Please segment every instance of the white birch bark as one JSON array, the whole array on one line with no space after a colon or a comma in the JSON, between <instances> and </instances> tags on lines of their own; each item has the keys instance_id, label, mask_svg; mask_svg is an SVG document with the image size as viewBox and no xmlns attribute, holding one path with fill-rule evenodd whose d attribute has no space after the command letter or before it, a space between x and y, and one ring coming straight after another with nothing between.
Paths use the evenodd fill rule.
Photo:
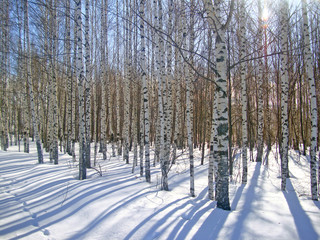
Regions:
<instances>
[{"instance_id":1,"label":"white birch bark","mask_svg":"<svg viewBox=\"0 0 320 240\"><path fill-rule=\"evenodd\" d=\"M242 184L246 184L247 182L247 141L248 143L247 136L247 93L246 70L246 64L245 62L241 62L240 66L241 88L241 96L242 118ZM239 38L240 46L240 50L239 57L240 61L244 61L244 60L246 53L246 40L245 15L246 17L245 10L245 4L244 0L243 0L241 1L240 2L240 40Z\"/></svg>"},{"instance_id":2,"label":"white birch bark","mask_svg":"<svg viewBox=\"0 0 320 240\"><path fill-rule=\"evenodd\" d=\"M29 95L27 89L27 82L25 82L25 89L22 89L23 92L25 97L24 99L23 106L23 133L24 151L25 153L29 153L30 149L29 142L30 126L29 125L30 120L29 105L30 100L29 99ZM27 60L25 57L23 60L23 78L26 79L27 79ZM24 45L23 47L25 51L26 49L26 32L24 29Z\"/></svg>"},{"instance_id":3,"label":"white birch bark","mask_svg":"<svg viewBox=\"0 0 320 240\"><path fill-rule=\"evenodd\" d=\"M72 99L71 103L72 113L72 126L71 124L72 132L72 144L71 149L73 162L76 162L76 159L75 144L77 140L76 129L76 120L77 122L78 111L76 108L77 90L78 90L77 85L77 76L78 72L77 65L78 60L77 49L77 44L78 46L77 39L78 38L77 29L78 27L75 20L74 28L73 49L72 69L71 73L71 77L72 83L71 82L72 94ZM75 10L74 18L76 19L77 14Z\"/></svg>"},{"instance_id":4,"label":"white birch bark","mask_svg":"<svg viewBox=\"0 0 320 240\"><path fill-rule=\"evenodd\" d=\"M166 80L165 69L164 46L164 41L158 34L157 39L157 51L156 55L157 59L157 67L158 89L158 103L160 124L159 127L160 132L159 136L159 142L160 150L159 157L160 155L161 178L161 189L167 191L169 190L168 181L168 158L166 150L166 142L167 140L165 134L166 133L165 126L166 120L165 116L166 114L166 110L165 106L167 97L166 96ZM158 6L154 8L157 10L157 25L157 30L162 31L163 17L162 0L158 0Z\"/></svg>"},{"instance_id":5,"label":"white birch bark","mask_svg":"<svg viewBox=\"0 0 320 240\"><path fill-rule=\"evenodd\" d=\"M140 174L141 178L143 176L144 168L144 161L143 163L144 157L144 152L145 154L144 147L144 141L145 129L145 124L143 118L144 120L144 103L143 101L144 97L142 93L141 98L140 115L140 128L139 143L140 147L139 151L140 165Z\"/></svg>"},{"instance_id":6,"label":"white birch bark","mask_svg":"<svg viewBox=\"0 0 320 240\"><path fill-rule=\"evenodd\" d=\"M85 64L85 102L85 127L86 135L85 146L86 150L85 161L86 167L89 168L91 167L91 156L90 151L91 153L91 146L90 148L91 142L91 70L90 46L89 33L89 0L85 0L85 30L84 34L85 42L85 58L84 56Z\"/></svg>"},{"instance_id":7,"label":"white birch bark","mask_svg":"<svg viewBox=\"0 0 320 240\"><path fill-rule=\"evenodd\" d=\"M84 96L85 94L85 90L84 88L85 86L83 57L82 48L82 28L81 24L82 20L81 13L81 0L75 1L76 18L75 18L77 41L77 75L78 81L79 103L79 180L86 179L86 161L85 163L86 155L86 148L85 141L86 143L85 126L85 100Z\"/></svg>"},{"instance_id":8,"label":"white birch bark","mask_svg":"<svg viewBox=\"0 0 320 240\"><path fill-rule=\"evenodd\" d=\"M281 190L284 191L286 190L286 180L288 173L288 142L289 138L288 123L289 125L288 118L288 93L289 89L288 66L288 4L287 0L282 0L280 8L280 16L281 32L280 36L281 46L280 62L281 66L280 68L281 80L281 115L282 137L282 141L281 148L282 146L281 163Z\"/></svg>"},{"instance_id":9,"label":"white birch bark","mask_svg":"<svg viewBox=\"0 0 320 240\"><path fill-rule=\"evenodd\" d=\"M157 95L158 105L156 123L156 132L155 153L155 158L154 162L159 162L160 160L160 156L162 144L162 139L163 135L161 135L161 131L163 118L163 108L162 99L161 95L162 87L161 88L162 83L159 76L160 76L160 61L159 40L159 35L155 34L154 38L154 42L155 68L155 78L158 84L157 85ZM154 24L156 31L159 27L158 6L158 0L154 0L153 3L153 12Z\"/></svg>"},{"instance_id":10,"label":"white birch bark","mask_svg":"<svg viewBox=\"0 0 320 240\"><path fill-rule=\"evenodd\" d=\"M8 68L9 63L8 59L9 47L9 1L3 1L0 9L3 15L1 17L2 33L1 40L0 44L1 44L0 48L1 54L0 53L1 58L0 69L0 87L1 93L0 102L1 114L0 125L1 137L0 142L1 140L1 146L2 150L7 151L9 141L8 136L8 107L9 109L8 102L9 94L7 93L8 89L8 78L9 66Z\"/></svg>"},{"instance_id":11,"label":"white birch bark","mask_svg":"<svg viewBox=\"0 0 320 240\"><path fill-rule=\"evenodd\" d=\"M117 120L116 124L117 144L118 155L122 155L121 130L121 117L120 104L121 100L120 91L120 84L121 80L120 69L120 45L119 47L120 42L120 38L119 21L119 13L120 15L119 6L119 0L117 0L116 3L116 10L117 14L116 21L116 38L117 42L116 51L116 60L117 64L116 81L115 80L116 86L115 85L116 91L116 103L117 101L116 108L116 112Z\"/></svg>"},{"instance_id":12,"label":"white birch bark","mask_svg":"<svg viewBox=\"0 0 320 240\"><path fill-rule=\"evenodd\" d=\"M146 69L146 52L144 21L144 16L145 2L144 0L140 0L140 4L139 13L142 20L141 21L140 25L141 47L141 72L142 82L143 100L142 105L143 103L143 113L141 121L143 122L144 130L144 135L142 139L140 139L140 141L144 141L145 155L145 172L146 182L151 182L150 165L150 157L149 136L150 132L149 111L149 94L147 82Z\"/></svg>"},{"instance_id":13,"label":"white birch bark","mask_svg":"<svg viewBox=\"0 0 320 240\"><path fill-rule=\"evenodd\" d=\"M216 195L216 191L214 192L214 184L213 179L214 179L216 183L218 179L218 169L219 159L215 157L214 147L217 146L217 121L215 121L215 120L217 116L217 105L216 94L214 94L214 99L211 124L210 148L209 156L208 177L208 195L209 199L214 200L215 200Z\"/></svg>"},{"instance_id":14,"label":"white birch bark","mask_svg":"<svg viewBox=\"0 0 320 240\"><path fill-rule=\"evenodd\" d=\"M302 5L303 27L304 46L305 68L306 78L308 79L310 91L311 97L310 95L311 111L311 139L310 144L311 142L310 151L310 170L311 192L312 200L318 200L320 197L320 175L319 177L317 186L317 163L316 158L318 127L317 110L316 87L316 82L315 84L316 79L314 73L313 68L310 39L310 35L308 15L307 6L307 0L302 0Z\"/></svg>"},{"instance_id":15,"label":"white birch bark","mask_svg":"<svg viewBox=\"0 0 320 240\"><path fill-rule=\"evenodd\" d=\"M181 140L181 106L181 83L183 75L182 76L183 66L183 59L181 54L180 53L178 48L175 48L175 69L174 73L175 75L174 80L175 80L174 84L175 100L175 122L173 138L172 153L172 163L174 164L176 160L177 156L176 153L178 145L179 147L179 143ZM175 36L175 41L178 45L180 48L182 45L183 32L182 29L182 16L177 16L175 21L177 30Z\"/></svg>"},{"instance_id":16,"label":"white birch bark","mask_svg":"<svg viewBox=\"0 0 320 240\"><path fill-rule=\"evenodd\" d=\"M193 77L192 70L187 67L186 70L186 105L186 111L187 133L187 139L189 154L190 177L190 194L193 198L195 196L194 177L194 167L193 144ZM189 60L193 65L194 37L195 39L194 32L194 16L192 12L194 10L192 9L190 15L190 27L188 30L189 34ZM187 36L187 29L185 26L184 31L185 29L184 36ZM191 8L195 7L193 5L193 0L191 3Z\"/></svg>"},{"instance_id":17,"label":"white birch bark","mask_svg":"<svg viewBox=\"0 0 320 240\"><path fill-rule=\"evenodd\" d=\"M50 88L50 124L51 134L50 138L51 160L54 164L58 164L58 127L59 129L58 120L58 112L57 89L57 82L56 63L57 59L56 59L58 43L57 28L57 13L56 0L50 0L51 9L50 7L51 30L51 57L50 61L51 71Z\"/></svg>"},{"instance_id":18,"label":"white birch bark","mask_svg":"<svg viewBox=\"0 0 320 240\"><path fill-rule=\"evenodd\" d=\"M215 39L216 73L217 77L215 82L216 84L216 114L215 120L217 124L216 133L217 143L214 147L214 156L219 163L218 166L218 179L216 179L216 193L217 207L226 210L230 210L229 193L229 184L228 161L228 109L227 86L227 67L226 63L227 59L227 51L225 39L225 26L221 25L222 15L222 1L215 1L214 8L211 0L203 0L204 6L208 16L209 25L215 30Z\"/></svg>"},{"instance_id":19,"label":"white birch bark","mask_svg":"<svg viewBox=\"0 0 320 240\"><path fill-rule=\"evenodd\" d=\"M132 67L131 58L132 60L131 51L131 42L132 38L131 31L131 23L129 23L131 20L131 0L126 0L126 19L124 28L126 40L125 43L125 67L124 90L124 121L123 132L122 136L124 149L123 152L123 159L128 165L129 163L129 134L130 114L130 81L132 77Z\"/></svg>"},{"instance_id":20,"label":"white birch bark","mask_svg":"<svg viewBox=\"0 0 320 240\"><path fill-rule=\"evenodd\" d=\"M30 46L29 29L29 20L28 5L28 1L24 0L24 10L26 38L27 46L27 53L28 57L27 62L27 83L29 92L30 102L31 116L32 118L33 130L36 141L38 159L38 163L41 164L43 163L43 153L39 135L38 130L38 119L36 115L34 93L32 81L31 64L31 50Z\"/></svg>"},{"instance_id":21,"label":"white birch bark","mask_svg":"<svg viewBox=\"0 0 320 240\"><path fill-rule=\"evenodd\" d=\"M263 129L264 125L263 112L263 98L264 100L263 93L264 95L263 88L263 63L262 54L263 50L262 43L262 35L263 35L262 31L263 29L261 17L262 15L261 4L261 0L259 0L258 3L258 14L259 18L258 23L259 21L258 27L259 25L258 32L258 70L257 74L258 92L258 108L257 117L258 121L257 132L257 154L256 159L257 163L262 161L263 149L264 145L263 138Z\"/></svg>"},{"instance_id":22,"label":"white birch bark","mask_svg":"<svg viewBox=\"0 0 320 240\"><path fill-rule=\"evenodd\" d=\"M100 41L101 47L101 51L100 69L101 75L100 75L102 87L101 94L101 120L100 124L101 128L101 136L100 143L101 149L103 156L103 160L107 159L106 151L107 129L107 108L106 110L107 104L107 74L108 74L106 69L107 63L106 55L107 39L106 29L107 29L106 15L107 13L105 7L104 0L102 0L101 3L102 4L101 9L101 26L102 24L101 31L101 43Z\"/></svg>"},{"instance_id":23,"label":"white birch bark","mask_svg":"<svg viewBox=\"0 0 320 240\"><path fill-rule=\"evenodd\" d=\"M66 5L66 33L65 42L66 60L66 64L67 72L66 70L67 78L67 125L66 130L67 140L66 138L67 144L67 151L69 155L72 155L72 148L71 144L72 140L72 130L73 132L72 125L72 86L71 65L71 23L70 0L67 0Z\"/></svg>"}]
</instances>

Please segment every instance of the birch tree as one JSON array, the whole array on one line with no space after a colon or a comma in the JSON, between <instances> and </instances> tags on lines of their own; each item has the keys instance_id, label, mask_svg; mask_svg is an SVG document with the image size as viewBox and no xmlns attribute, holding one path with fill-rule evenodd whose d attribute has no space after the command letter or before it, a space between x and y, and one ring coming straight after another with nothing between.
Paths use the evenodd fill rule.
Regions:
<instances>
[{"instance_id":1,"label":"birch tree","mask_svg":"<svg viewBox=\"0 0 320 240\"><path fill-rule=\"evenodd\" d=\"M240 46L239 58L241 62L240 66L241 88L241 96L242 118L242 184L246 184L247 182L247 126L247 94L246 71L246 64L244 60L246 53L246 37L245 31L246 33L245 22L245 4L244 0L240 0L240 24L240 34L239 38Z\"/></svg>"},{"instance_id":2,"label":"birch tree","mask_svg":"<svg viewBox=\"0 0 320 240\"><path fill-rule=\"evenodd\" d=\"M100 55L101 53L100 66L100 75L102 87L101 94L101 124L100 122L101 130L101 134L100 145L103 156L103 159L106 160L107 159L106 150L107 128L107 109L106 111L107 103L106 99L107 89L107 80L106 61L107 63L106 54L107 49L106 51L107 44L106 44L108 36L106 31L107 27L106 16L107 12L105 8L104 0L102 0L101 3L101 26L102 24L101 31L101 35L100 40L101 48Z\"/></svg>"},{"instance_id":3,"label":"birch tree","mask_svg":"<svg viewBox=\"0 0 320 240\"><path fill-rule=\"evenodd\" d=\"M258 0L258 37L257 35L258 41L258 45L257 43L258 48L257 52L258 56L258 60L257 81L258 95L257 100L258 104L257 117L258 121L257 132L257 154L256 159L257 163L262 161L264 143L263 134L263 102L263 63L262 54L263 50L262 43L262 21L261 17L262 15L261 0Z\"/></svg>"},{"instance_id":4,"label":"birch tree","mask_svg":"<svg viewBox=\"0 0 320 240\"><path fill-rule=\"evenodd\" d=\"M188 145L189 154L190 168L190 194L193 198L195 196L194 181L194 167L193 144L193 91L193 75L191 70L187 68L186 76L187 80L186 85L186 105L187 103L186 112L187 125ZM194 40L195 36L194 31L194 24L195 24L194 20L193 9L191 11L190 21L189 38L189 47L190 57L189 61L192 63L193 62L192 57L193 59L194 45ZM193 1L192 0L191 5L192 9L194 5ZM184 32L184 35L188 33Z\"/></svg>"},{"instance_id":5,"label":"birch tree","mask_svg":"<svg viewBox=\"0 0 320 240\"><path fill-rule=\"evenodd\" d=\"M280 7L280 18L281 30L280 39L281 49L280 60L281 68L280 66L281 82L281 115L282 137L282 142L281 146L282 150L281 159L281 189L284 191L286 188L286 180L288 173L288 142L289 138L288 123L288 93L289 89L288 66L288 8L288 3L286 0L282 0Z\"/></svg>"},{"instance_id":6,"label":"birch tree","mask_svg":"<svg viewBox=\"0 0 320 240\"><path fill-rule=\"evenodd\" d=\"M0 10L0 14L2 14L1 19L1 29L0 34L1 39L0 54L1 58L0 69L0 87L1 95L0 99L1 117L0 123L1 137L0 142L1 140L1 146L2 150L7 151L8 145L9 147L8 130L8 100L9 94L7 93L8 89L8 69L9 71L8 65L10 60L8 59L9 46L9 3L8 1L3 1Z\"/></svg>"},{"instance_id":7,"label":"birch tree","mask_svg":"<svg viewBox=\"0 0 320 240\"><path fill-rule=\"evenodd\" d=\"M56 0L49 0L50 22L50 54L49 61L50 71L51 77L49 81L50 101L49 105L50 107L49 113L50 139L50 161L54 162L54 164L58 164L58 114L57 91L57 74L56 69L57 59L58 38L57 33L58 29L57 28L57 6Z\"/></svg>"},{"instance_id":8,"label":"birch tree","mask_svg":"<svg viewBox=\"0 0 320 240\"><path fill-rule=\"evenodd\" d=\"M215 1L214 6L211 0L203 0L204 7L208 17L209 26L215 30L215 45L216 67L216 90L215 94L216 100L216 115L215 119L217 126L216 130L217 136L217 145L213 146L214 150L214 156L219 161L218 168L218 179L216 179L216 193L217 207L226 210L230 210L229 193L228 155L228 109L227 86L227 67L226 63L227 59L227 50L225 38L225 32L230 20L232 12L232 6L227 21L223 26L222 21L222 1Z\"/></svg>"},{"instance_id":9,"label":"birch tree","mask_svg":"<svg viewBox=\"0 0 320 240\"><path fill-rule=\"evenodd\" d=\"M146 182L151 182L150 167L150 160L149 137L150 132L149 113L149 95L147 82L146 75L146 60L145 45L145 41L144 16L145 2L144 0L140 0L139 12L141 19L140 27L141 47L141 75L142 79L143 105L143 113L141 121L144 122L144 135L142 139L139 141L144 141L145 155L145 172Z\"/></svg>"},{"instance_id":10,"label":"birch tree","mask_svg":"<svg viewBox=\"0 0 320 240\"><path fill-rule=\"evenodd\" d=\"M121 98L120 93L120 84L121 80L120 67L120 40L119 17L120 12L119 7L119 0L117 0L116 3L116 10L117 14L116 19L116 42L117 40L116 49L116 64L118 69L116 71L116 87L115 85L116 91L116 112L117 118L116 127L117 141L117 145L118 155L122 155L122 149L121 130L121 121L120 123L121 118L120 103Z\"/></svg>"},{"instance_id":11,"label":"birch tree","mask_svg":"<svg viewBox=\"0 0 320 240\"><path fill-rule=\"evenodd\" d=\"M73 121L72 114L72 86L71 65L71 17L70 4L70 0L66 0L66 15L65 19L66 23L66 29L65 46L66 58L67 90L67 102L66 104L67 108L66 113L67 111L67 125L66 130L67 151L69 155L72 155L72 148L71 144L72 138L72 131L74 131L74 129L72 129L72 119Z\"/></svg>"},{"instance_id":12,"label":"birch tree","mask_svg":"<svg viewBox=\"0 0 320 240\"><path fill-rule=\"evenodd\" d=\"M29 25L28 0L24 0L24 14L25 20L24 18L25 24L26 37L27 51L28 57L26 65L27 65L27 87L30 98L31 117L32 117L33 130L36 141L37 152L38 158L38 163L41 164L43 163L43 156L42 147L38 131L38 119L36 115L35 103L33 86L32 82L31 63L31 51L29 33Z\"/></svg>"},{"instance_id":13,"label":"birch tree","mask_svg":"<svg viewBox=\"0 0 320 240\"><path fill-rule=\"evenodd\" d=\"M310 42L310 37L309 22L308 17L307 4L306 0L302 0L302 5L303 27L304 50L305 64L305 74L307 79L308 79L310 91L311 97L310 95L311 109L311 135L310 144L311 142L310 151L310 169L311 191L311 195L313 200L318 200L320 193L318 193L320 186L320 181L317 187L317 162L316 164L317 138L318 134L317 131L318 127L317 110L316 85L314 72L312 66L313 66L312 61L311 47Z\"/></svg>"},{"instance_id":14,"label":"birch tree","mask_svg":"<svg viewBox=\"0 0 320 240\"><path fill-rule=\"evenodd\" d=\"M84 35L85 41L85 58L84 56L85 64L85 102L85 121L86 141L85 139L86 144L85 148L86 148L85 163L87 168L91 167L90 155L91 149L90 151L91 135L91 82L91 65L90 50L89 29L89 0L85 0L85 31Z\"/></svg>"},{"instance_id":15,"label":"birch tree","mask_svg":"<svg viewBox=\"0 0 320 240\"><path fill-rule=\"evenodd\" d=\"M83 58L82 47L82 23L81 4L81 0L74 1L76 5L75 8L76 13L75 22L76 26L77 44L77 63L76 65L78 82L79 100L79 180L86 179L86 164L85 160L86 158L86 140L85 123L86 119L85 114L85 91L84 87L85 87Z\"/></svg>"},{"instance_id":16,"label":"birch tree","mask_svg":"<svg viewBox=\"0 0 320 240\"><path fill-rule=\"evenodd\" d=\"M125 8L126 20L124 26L124 30L126 39L125 44L125 61L124 59L125 65L124 90L124 118L123 131L122 136L124 149L123 152L123 159L128 165L129 161L129 135L130 113L130 86L129 88L131 77L132 79L132 52L131 45L132 41L131 28L131 20L132 12L131 14L132 9L131 0L126 0Z\"/></svg>"}]
</instances>

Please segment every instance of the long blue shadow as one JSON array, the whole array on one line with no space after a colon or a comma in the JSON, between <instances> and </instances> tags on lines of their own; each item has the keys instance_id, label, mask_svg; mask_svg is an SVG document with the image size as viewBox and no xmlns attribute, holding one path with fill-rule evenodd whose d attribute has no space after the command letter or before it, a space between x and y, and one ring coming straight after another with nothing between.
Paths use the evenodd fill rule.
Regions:
<instances>
[{"instance_id":1,"label":"long blue shadow","mask_svg":"<svg viewBox=\"0 0 320 240\"><path fill-rule=\"evenodd\" d=\"M172 202L161 208L155 212L151 215L146 218L135 227L135 228L130 231L124 239L125 240L127 240L132 239L133 235L140 229L148 222L154 217L165 210L166 209L173 205L177 204L177 203L186 199L188 198L186 197L185 197L181 199L178 199ZM189 200L182 205L186 206L189 202Z\"/></svg>"},{"instance_id":2,"label":"long blue shadow","mask_svg":"<svg viewBox=\"0 0 320 240\"><path fill-rule=\"evenodd\" d=\"M290 179L287 179L286 185L287 189L291 190L293 191L287 192L283 192L283 194L288 204L291 213L294 219L294 220L299 237L301 239L315 240L319 238L318 234L315 231L309 218L303 209L297 196L295 192Z\"/></svg>"},{"instance_id":3,"label":"long blue shadow","mask_svg":"<svg viewBox=\"0 0 320 240\"><path fill-rule=\"evenodd\" d=\"M256 163L254 173L251 179L250 184L247 190L247 195L246 193L243 209L237 220L237 223L232 233L231 239L238 239L241 234L243 230L244 223L250 212L251 212L252 204L256 199L257 197L259 197L254 194L254 190L257 186L258 182L258 178L260 174L261 164L262 163Z\"/></svg>"},{"instance_id":4,"label":"long blue shadow","mask_svg":"<svg viewBox=\"0 0 320 240\"><path fill-rule=\"evenodd\" d=\"M217 239L218 236L230 212L215 208L212 212L203 223L193 238L194 239L200 239L198 240L207 239ZM237 190L237 191L234 198L233 199L231 207L232 210L236 209L244 188L244 185L241 185Z\"/></svg>"}]
</instances>

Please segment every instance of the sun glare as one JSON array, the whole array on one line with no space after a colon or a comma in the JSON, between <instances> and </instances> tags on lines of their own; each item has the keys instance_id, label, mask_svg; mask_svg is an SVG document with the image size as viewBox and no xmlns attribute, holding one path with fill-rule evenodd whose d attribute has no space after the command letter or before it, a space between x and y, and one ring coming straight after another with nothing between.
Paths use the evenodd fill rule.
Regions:
<instances>
[{"instance_id":1,"label":"sun glare","mask_svg":"<svg viewBox=\"0 0 320 240\"><path fill-rule=\"evenodd\" d=\"M269 18L269 11L267 7L268 6L264 6L262 13L262 16L261 17L264 22L267 22Z\"/></svg>"}]
</instances>

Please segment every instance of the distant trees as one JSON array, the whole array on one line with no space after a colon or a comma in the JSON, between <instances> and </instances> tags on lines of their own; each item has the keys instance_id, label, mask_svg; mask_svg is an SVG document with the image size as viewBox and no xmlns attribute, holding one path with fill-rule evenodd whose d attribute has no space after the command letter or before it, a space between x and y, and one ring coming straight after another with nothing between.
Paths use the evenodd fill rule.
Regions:
<instances>
[{"instance_id":1,"label":"distant trees","mask_svg":"<svg viewBox=\"0 0 320 240\"><path fill-rule=\"evenodd\" d=\"M0 81L0 105L1 109L0 130L1 149L6 150L14 142L18 145L23 139L25 152L29 152L29 137L35 138L40 156L41 148L49 152L52 163L58 164L58 147L73 156L73 161L79 160L79 179L86 179L86 168L96 163L98 147L104 160L122 155L124 162L133 164L133 172L139 161L141 175L145 177L147 182L152 182L151 167L160 165L162 190L169 190L169 179L170 169L178 156L178 150L187 149L189 154L190 186L190 196L196 196L194 149L201 148L203 165L205 150L209 148L208 185L209 198L218 200L218 206L224 209L230 209L228 194L229 173L232 169L233 154L240 148L242 153L242 184L247 182L247 162L255 160L266 164L271 145L279 146L282 160L282 190L287 176L287 150L293 148L307 154L306 148L310 147L312 199L317 199L319 194L316 164L319 134L319 90L318 81L320 74L319 59L319 3L303 1L301 5L284 6L283 1L264 3L260 1L241 1L199 0L185 1L161 0L146 1L68 0L10 1L4 0L1 6ZM95 157L90 157L90 145L94 141ZM110 142L112 147L112 154L108 155L107 146ZM269 16L262 16L265 10L269 8ZM79 142L79 154L74 150ZM130 150L134 157L130 159Z\"/></svg>"}]
</instances>

